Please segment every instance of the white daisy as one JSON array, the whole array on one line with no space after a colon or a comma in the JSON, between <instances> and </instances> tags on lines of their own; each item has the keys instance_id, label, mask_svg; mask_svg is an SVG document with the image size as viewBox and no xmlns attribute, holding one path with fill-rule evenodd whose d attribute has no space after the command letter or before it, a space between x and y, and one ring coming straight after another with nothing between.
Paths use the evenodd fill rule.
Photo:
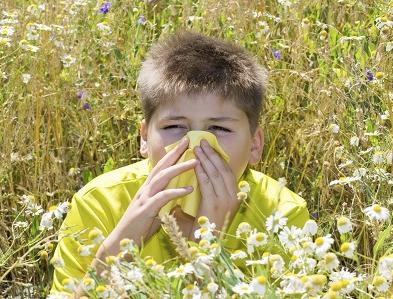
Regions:
<instances>
[{"instance_id":1,"label":"white daisy","mask_svg":"<svg viewBox=\"0 0 393 299\"><path fill-rule=\"evenodd\" d=\"M213 296L217 291L219 286L215 283L212 280L209 284L208 282L207 289Z\"/></svg>"},{"instance_id":2,"label":"white daisy","mask_svg":"<svg viewBox=\"0 0 393 299\"><path fill-rule=\"evenodd\" d=\"M359 137L355 136L352 136L350 139L350 145L356 147L360 146L359 145L359 141L360 141Z\"/></svg>"},{"instance_id":3,"label":"white daisy","mask_svg":"<svg viewBox=\"0 0 393 299\"><path fill-rule=\"evenodd\" d=\"M393 256L386 256L388 257L383 257L379 260L378 267L378 272L388 280L393 280Z\"/></svg>"},{"instance_id":4,"label":"white daisy","mask_svg":"<svg viewBox=\"0 0 393 299\"><path fill-rule=\"evenodd\" d=\"M232 288L232 290L236 293L240 295L250 294L253 290L250 286L250 285L244 282L241 282Z\"/></svg>"},{"instance_id":5,"label":"white daisy","mask_svg":"<svg viewBox=\"0 0 393 299\"><path fill-rule=\"evenodd\" d=\"M285 295L289 295L300 294L307 292L304 285L300 278L295 276L296 275L289 275L284 277L280 283L281 289L282 287L282 291Z\"/></svg>"},{"instance_id":6,"label":"white daisy","mask_svg":"<svg viewBox=\"0 0 393 299\"><path fill-rule=\"evenodd\" d=\"M169 278L170 277L175 277L175 278L187 276L185 275L195 272L195 271L194 267L189 263L185 263L187 264L181 265L173 271L172 271L167 274Z\"/></svg>"},{"instance_id":7,"label":"white daisy","mask_svg":"<svg viewBox=\"0 0 393 299\"><path fill-rule=\"evenodd\" d=\"M265 294L267 281L266 277L262 275L260 275L252 280L250 284L251 289L253 294L254 293L255 293L259 295L263 295Z\"/></svg>"},{"instance_id":8,"label":"white daisy","mask_svg":"<svg viewBox=\"0 0 393 299\"><path fill-rule=\"evenodd\" d=\"M389 211L387 208L383 207L378 204L373 204L373 205L364 209L364 213L372 220L380 221L384 221L388 219L389 217Z\"/></svg>"},{"instance_id":9,"label":"white daisy","mask_svg":"<svg viewBox=\"0 0 393 299\"><path fill-rule=\"evenodd\" d=\"M352 224L349 218L345 217L346 216L342 216L337 219L337 228L340 234L348 233L348 232L352 231Z\"/></svg>"},{"instance_id":10,"label":"white daisy","mask_svg":"<svg viewBox=\"0 0 393 299\"><path fill-rule=\"evenodd\" d=\"M247 252L250 254L254 252L254 247L261 247L268 243L267 242L268 236L264 233L255 231L257 230L255 228L254 231L250 233L249 237L247 239Z\"/></svg>"},{"instance_id":11,"label":"white daisy","mask_svg":"<svg viewBox=\"0 0 393 299\"><path fill-rule=\"evenodd\" d=\"M302 230L305 235L310 235L312 236L316 234L318 229L318 225L317 225L316 221L312 220L308 220L304 225Z\"/></svg>"},{"instance_id":12,"label":"white daisy","mask_svg":"<svg viewBox=\"0 0 393 299\"><path fill-rule=\"evenodd\" d=\"M75 281L71 278L66 278L62 280L62 284L65 290L69 292L75 292L77 288Z\"/></svg>"},{"instance_id":13,"label":"white daisy","mask_svg":"<svg viewBox=\"0 0 393 299\"><path fill-rule=\"evenodd\" d=\"M291 228L285 227L280 231L279 235L279 239L283 246L289 249L289 248L298 246L299 240L300 238L303 234L302 230L298 228L295 226L291 226Z\"/></svg>"},{"instance_id":14,"label":"white daisy","mask_svg":"<svg viewBox=\"0 0 393 299\"><path fill-rule=\"evenodd\" d=\"M233 260L239 259L243 259L247 257L247 254L242 250L236 250L235 252L231 254L230 258Z\"/></svg>"},{"instance_id":15,"label":"white daisy","mask_svg":"<svg viewBox=\"0 0 393 299\"><path fill-rule=\"evenodd\" d=\"M266 219L266 229L271 232L274 233L276 233L286 225L288 219L285 217L283 215L281 211L277 211L271 215Z\"/></svg>"},{"instance_id":16,"label":"white daisy","mask_svg":"<svg viewBox=\"0 0 393 299\"><path fill-rule=\"evenodd\" d=\"M105 238L101 230L97 228L92 228L94 229L91 229L88 235L89 240L93 242L91 243L98 245L102 243L105 239Z\"/></svg>"},{"instance_id":17,"label":"white daisy","mask_svg":"<svg viewBox=\"0 0 393 299\"><path fill-rule=\"evenodd\" d=\"M79 255L84 257L89 256L92 254L92 251L95 246L93 245L81 245L78 247L78 251Z\"/></svg>"},{"instance_id":18,"label":"white daisy","mask_svg":"<svg viewBox=\"0 0 393 299\"><path fill-rule=\"evenodd\" d=\"M236 231L236 237L239 238L244 234L249 234L247 233L251 232L251 227L249 223L245 222L241 222L238 226L238 227Z\"/></svg>"},{"instance_id":19,"label":"white daisy","mask_svg":"<svg viewBox=\"0 0 393 299\"><path fill-rule=\"evenodd\" d=\"M356 246L355 242L344 242L340 247L340 251L345 257L352 258L354 257L354 252L356 248Z\"/></svg>"},{"instance_id":20,"label":"white daisy","mask_svg":"<svg viewBox=\"0 0 393 299\"><path fill-rule=\"evenodd\" d=\"M336 254L329 252L331 253L326 253L320 261L319 260L318 266L320 269L331 272L339 267L339 261L336 255Z\"/></svg>"},{"instance_id":21,"label":"white daisy","mask_svg":"<svg viewBox=\"0 0 393 299\"><path fill-rule=\"evenodd\" d=\"M339 127L337 124L330 124L329 129L331 133L336 134L338 133L340 128Z\"/></svg>"},{"instance_id":22,"label":"white daisy","mask_svg":"<svg viewBox=\"0 0 393 299\"><path fill-rule=\"evenodd\" d=\"M315 252L318 257L320 257L326 253L331 247L331 246L334 242L334 241L330 234L325 235L327 236L316 238L314 242L315 246Z\"/></svg>"},{"instance_id":23,"label":"white daisy","mask_svg":"<svg viewBox=\"0 0 393 299\"><path fill-rule=\"evenodd\" d=\"M188 284L182 291L183 296L184 294L184 298L191 298L195 299L200 298L201 293L200 290L196 284Z\"/></svg>"},{"instance_id":24,"label":"white daisy","mask_svg":"<svg viewBox=\"0 0 393 299\"><path fill-rule=\"evenodd\" d=\"M390 282L386 280L387 279L383 276L377 275L379 276L375 276L372 282L372 287L376 289L379 292L383 293L387 292L390 286Z\"/></svg>"},{"instance_id":25,"label":"white daisy","mask_svg":"<svg viewBox=\"0 0 393 299\"><path fill-rule=\"evenodd\" d=\"M348 294L352 292L355 288L355 283L359 280L354 273L350 272L345 269L343 269L337 272L332 272L329 277L332 283L340 282L339 283L341 287L341 288L339 292L343 294Z\"/></svg>"}]
</instances>

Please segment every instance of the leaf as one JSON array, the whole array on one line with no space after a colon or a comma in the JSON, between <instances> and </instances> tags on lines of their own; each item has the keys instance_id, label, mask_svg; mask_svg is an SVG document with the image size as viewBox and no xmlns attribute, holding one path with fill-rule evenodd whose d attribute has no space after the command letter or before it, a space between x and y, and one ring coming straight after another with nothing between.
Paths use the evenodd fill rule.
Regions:
<instances>
[{"instance_id":1,"label":"leaf","mask_svg":"<svg viewBox=\"0 0 393 299\"><path fill-rule=\"evenodd\" d=\"M106 163L105 163L103 172L105 173L113 170L114 168L115 163L112 158L109 158Z\"/></svg>"},{"instance_id":2,"label":"leaf","mask_svg":"<svg viewBox=\"0 0 393 299\"><path fill-rule=\"evenodd\" d=\"M392 225L389 225L379 236L379 237L376 243L373 248L373 251L374 259L377 257L378 253L382 248L386 239L390 236L391 228L392 230Z\"/></svg>"}]
</instances>

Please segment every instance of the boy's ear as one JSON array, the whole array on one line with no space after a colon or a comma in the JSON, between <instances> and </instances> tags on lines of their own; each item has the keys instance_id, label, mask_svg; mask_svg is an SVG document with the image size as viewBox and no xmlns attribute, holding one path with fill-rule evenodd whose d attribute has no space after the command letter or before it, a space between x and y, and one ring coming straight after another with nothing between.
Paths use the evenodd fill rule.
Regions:
<instances>
[{"instance_id":1,"label":"boy's ear","mask_svg":"<svg viewBox=\"0 0 393 299\"><path fill-rule=\"evenodd\" d=\"M145 119L142 119L141 123L140 124L140 153L143 158L147 158L148 156L147 136L147 127Z\"/></svg>"},{"instance_id":2,"label":"boy's ear","mask_svg":"<svg viewBox=\"0 0 393 299\"><path fill-rule=\"evenodd\" d=\"M258 163L261 159L264 143L264 134L262 129L259 125L256 129L256 130L252 139L252 143L251 145L249 163L250 165L254 165Z\"/></svg>"}]
</instances>

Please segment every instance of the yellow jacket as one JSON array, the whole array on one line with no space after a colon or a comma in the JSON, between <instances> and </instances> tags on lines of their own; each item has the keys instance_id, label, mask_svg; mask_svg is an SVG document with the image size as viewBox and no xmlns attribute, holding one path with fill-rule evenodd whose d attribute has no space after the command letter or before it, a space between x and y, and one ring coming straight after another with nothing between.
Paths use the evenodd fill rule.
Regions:
<instances>
[{"instance_id":1,"label":"yellow jacket","mask_svg":"<svg viewBox=\"0 0 393 299\"><path fill-rule=\"evenodd\" d=\"M102 174L88 183L74 195L71 204L71 208L61 226L58 244L54 253L54 258L63 258L65 266L61 268L55 268L54 279L51 292L64 291L61 282L66 278L72 278L81 279L85 274L95 255L97 247L89 257L83 257L78 254L79 243L73 237L65 236L75 232L96 227L102 231L105 237L109 235L119 221L136 193L147 177L149 172L149 165L148 158L133 164ZM304 200L299 196L285 187L281 187L277 181L260 172L247 168L240 179L249 182L250 191L247 205L241 204L228 229L228 234L234 236L238 225L242 222L247 222L253 227L261 231L265 230L265 218L276 210L280 210L288 219L288 226L294 225L300 228L310 217ZM176 253L165 231L161 228L146 242L141 252L141 256L151 256L159 263L174 257ZM230 250L240 249L241 241L227 235L222 243L224 247ZM88 229L78 239L87 239Z\"/></svg>"}]
</instances>

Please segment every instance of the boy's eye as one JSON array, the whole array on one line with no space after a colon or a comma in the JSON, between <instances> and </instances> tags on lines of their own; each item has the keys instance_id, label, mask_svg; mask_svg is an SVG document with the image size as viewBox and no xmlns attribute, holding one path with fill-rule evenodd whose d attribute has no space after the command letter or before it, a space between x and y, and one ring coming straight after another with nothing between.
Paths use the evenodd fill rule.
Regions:
<instances>
[{"instance_id":1,"label":"boy's eye","mask_svg":"<svg viewBox=\"0 0 393 299\"><path fill-rule=\"evenodd\" d=\"M170 125L163 128L165 130L170 129L185 128L185 127L178 125Z\"/></svg>"},{"instance_id":2,"label":"boy's eye","mask_svg":"<svg viewBox=\"0 0 393 299\"><path fill-rule=\"evenodd\" d=\"M223 127L217 126L213 126L209 127L214 129L213 130L223 131L227 132L231 132L232 131L228 129Z\"/></svg>"}]
</instances>

